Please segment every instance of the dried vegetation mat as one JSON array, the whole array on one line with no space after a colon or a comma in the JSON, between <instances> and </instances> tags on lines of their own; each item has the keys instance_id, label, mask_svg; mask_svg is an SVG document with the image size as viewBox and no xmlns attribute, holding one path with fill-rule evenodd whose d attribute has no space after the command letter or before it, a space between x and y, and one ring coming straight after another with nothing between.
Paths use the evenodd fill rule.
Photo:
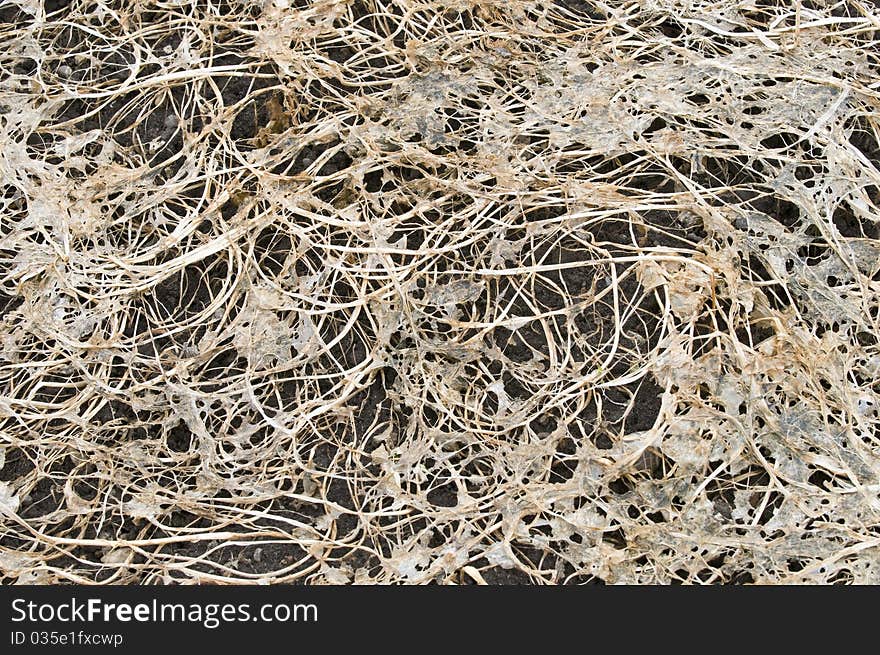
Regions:
<instances>
[{"instance_id":1,"label":"dried vegetation mat","mask_svg":"<svg viewBox=\"0 0 880 655\"><path fill-rule=\"evenodd\" d=\"M870 2L698 0L628 2L424 0L13 0L0 6L0 570L6 583L748 583L880 583L880 231L880 70L880 11Z\"/></svg>"}]
</instances>

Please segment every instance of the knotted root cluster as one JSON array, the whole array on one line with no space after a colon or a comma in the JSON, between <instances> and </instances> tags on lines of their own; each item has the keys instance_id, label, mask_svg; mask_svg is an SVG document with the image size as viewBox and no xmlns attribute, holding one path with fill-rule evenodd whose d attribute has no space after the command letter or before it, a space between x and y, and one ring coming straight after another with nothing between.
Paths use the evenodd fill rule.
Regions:
<instances>
[{"instance_id":1,"label":"knotted root cluster","mask_svg":"<svg viewBox=\"0 0 880 655\"><path fill-rule=\"evenodd\" d=\"M721 0L610 2L495 0L46 0L13 0L0 8L0 568L4 583L82 583L587 583L880 582L880 170L880 13L870 2Z\"/></svg>"}]
</instances>

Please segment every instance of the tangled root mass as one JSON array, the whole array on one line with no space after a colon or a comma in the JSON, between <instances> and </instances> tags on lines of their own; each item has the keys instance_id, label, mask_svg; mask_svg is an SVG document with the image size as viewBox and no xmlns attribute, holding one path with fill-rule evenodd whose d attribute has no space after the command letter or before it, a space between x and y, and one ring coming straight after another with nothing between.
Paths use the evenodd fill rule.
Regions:
<instances>
[{"instance_id":1,"label":"tangled root mass","mask_svg":"<svg viewBox=\"0 0 880 655\"><path fill-rule=\"evenodd\" d=\"M15 0L0 9L0 570L4 583L435 582L631 583L880 582L880 239L879 11L868 1L655 0L636 3L510 0L143 0L58 3Z\"/></svg>"}]
</instances>

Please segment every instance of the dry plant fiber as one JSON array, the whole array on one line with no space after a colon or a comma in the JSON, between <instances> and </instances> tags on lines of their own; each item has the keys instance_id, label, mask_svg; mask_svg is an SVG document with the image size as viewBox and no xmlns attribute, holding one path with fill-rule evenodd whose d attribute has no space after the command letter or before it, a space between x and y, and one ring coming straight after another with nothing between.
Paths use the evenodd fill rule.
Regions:
<instances>
[{"instance_id":1,"label":"dry plant fiber","mask_svg":"<svg viewBox=\"0 0 880 655\"><path fill-rule=\"evenodd\" d=\"M880 583L880 69L880 10L869 1L696 0L631 2L498 0L7 0L0 5L0 572L3 583L160 584L213 583Z\"/></svg>"}]
</instances>

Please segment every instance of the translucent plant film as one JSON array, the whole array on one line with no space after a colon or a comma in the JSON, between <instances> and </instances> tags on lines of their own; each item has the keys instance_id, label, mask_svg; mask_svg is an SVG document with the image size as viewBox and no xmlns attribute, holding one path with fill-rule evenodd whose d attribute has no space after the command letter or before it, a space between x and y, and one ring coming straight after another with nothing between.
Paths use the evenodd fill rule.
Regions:
<instances>
[{"instance_id":1,"label":"translucent plant film","mask_svg":"<svg viewBox=\"0 0 880 655\"><path fill-rule=\"evenodd\" d=\"M870 1L697 0L626 2L491 0L8 0L0 6L0 575L4 583L442 583L880 583L880 10Z\"/></svg>"}]
</instances>

